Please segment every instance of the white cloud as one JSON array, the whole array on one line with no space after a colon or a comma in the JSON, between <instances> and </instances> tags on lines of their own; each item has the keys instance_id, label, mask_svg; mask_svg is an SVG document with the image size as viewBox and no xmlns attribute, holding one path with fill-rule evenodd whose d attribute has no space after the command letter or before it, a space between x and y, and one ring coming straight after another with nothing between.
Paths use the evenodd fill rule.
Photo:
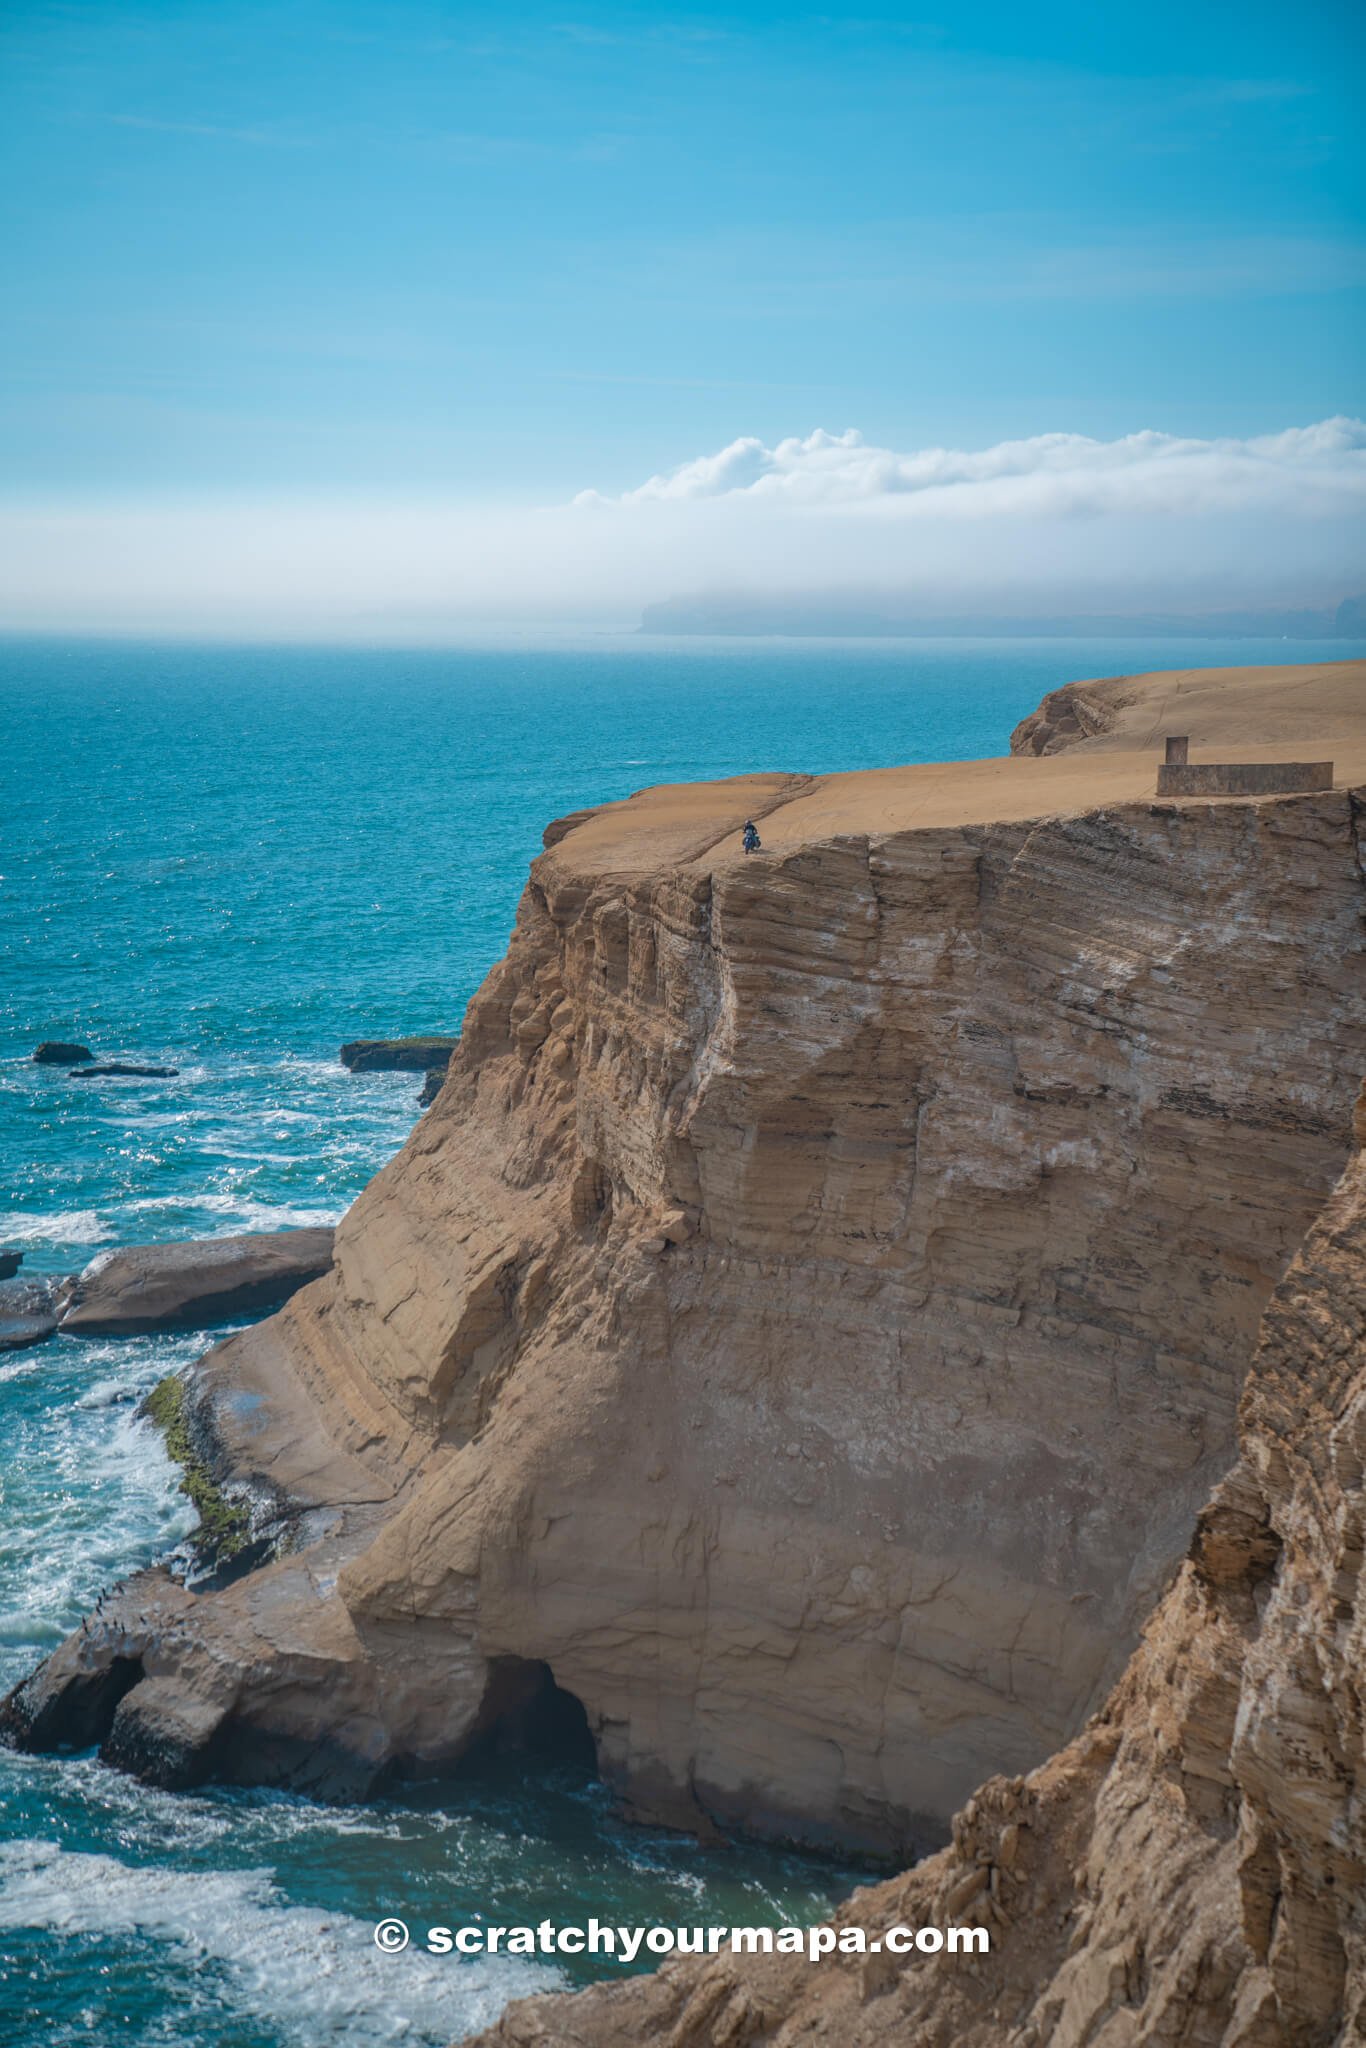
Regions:
<instances>
[{"instance_id":1,"label":"white cloud","mask_svg":"<svg viewBox=\"0 0 1366 2048\"><path fill-rule=\"evenodd\" d=\"M576 504L642 505L715 499L767 500L800 508L850 508L901 500L908 516L995 517L1024 514L1063 516L1133 512L1176 515L1264 509L1299 515L1366 507L1366 422L1337 416L1317 424L1251 439L1198 440L1147 430L1106 442L1060 431L973 451L932 448L906 453L866 444L857 430L792 437L769 447L755 437L739 438L715 454L699 457L610 500L593 491L581 493Z\"/></svg>"},{"instance_id":2,"label":"white cloud","mask_svg":"<svg viewBox=\"0 0 1366 2048\"><path fill-rule=\"evenodd\" d=\"M633 622L644 606L692 592L895 594L927 615L1326 606L1366 588L1366 425L1333 419L1251 439L1198 440L1145 430L1108 443L1060 432L968 451L938 448L907 452L867 445L857 433L816 433L770 445L748 436L613 497L587 491L569 504L535 507L497 498L373 498L0 502L0 624L12 628L165 631L442 641L478 622Z\"/></svg>"}]
</instances>

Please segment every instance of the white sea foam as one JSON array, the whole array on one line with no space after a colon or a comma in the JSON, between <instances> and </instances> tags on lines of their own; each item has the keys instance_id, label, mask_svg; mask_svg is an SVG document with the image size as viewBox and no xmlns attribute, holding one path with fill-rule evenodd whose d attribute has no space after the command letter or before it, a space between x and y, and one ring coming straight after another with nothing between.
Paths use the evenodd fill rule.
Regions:
<instances>
[{"instance_id":1,"label":"white sea foam","mask_svg":"<svg viewBox=\"0 0 1366 2048\"><path fill-rule=\"evenodd\" d=\"M147 1217L168 1212L181 1217L189 1207L220 1220L213 1228L193 1234L207 1237L231 1235L244 1231L262 1231L332 1225L343 1215L345 1205L313 1206L260 1202L230 1190L198 1194L191 1200L182 1196L133 1200L122 1205L122 1213Z\"/></svg>"},{"instance_id":2,"label":"white sea foam","mask_svg":"<svg viewBox=\"0 0 1366 2048\"><path fill-rule=\"evenodd\" d=\"M256 1078L284 1075L334 1086L347 1072L336 1055L320 1057L297 1054L284 1054L268 1058L244 1058L240 1063L234 1062L234 1071Z\"/></svg>"},{"instance_id":3,"label":"white sea foam","mask_svg":"<svg viewBox=\"0 0 1366 2048\"><path fill-rule=\"evenodd\" d=\"M94 1209L37 1214L20 1212L0 1217L0 1241L18 1244L98 1244L108 1241L113 1234L108 1224Z\"/></svg>"},{"instance_id":4,"label":"white sea foam","mask_svg":"<svg viewBox=\"0 0 1366 2048\"><path fill-rule=\"evenodd\" d=\"M344 1212L345 1205L340 1203L326 1206L296 1206L291 1204L257 1202L232 1193L201 1196L198 1206L210 1213L232 1219L232 1229L268 1231L295 1228L329 1226L336 1223Z\"/></svg>"},{"instance_id":5,"label":"white sea foam","mask_svg":"<svg viewBox=\"0 0 1366 2048\"><path fill-rule=\"evenodd\" d=\"M437 1959L416 1948L394 1957L377 1951L368 1922L283 1900L269 1870L211 1871L129 1865L105 1855L62 1850L52 1843L24 1841L0 1849L0 1929L39 1928L61 1937L132 1937L179 1949L191 1965L213 1965L218 1997L225 1996L243 2017L270 2025L304 2048L366 2048L376 2043L444 2044L491 2021L510 1998L562 1984L556 1969L507 1958Z\"/></svg>"},{"instance_id":6,"label":"white sea foam","mask_svg":"<svg viewBox=\"0 0 1366 2048\"><path fill-rule=\"evenodd\" d=\"M13 1383L36 1375L41 1370L42 1360L36 1349L28 1349L0 1360L0 1385Z\"/></svg>"},{"instance_id":7,"label":"white sea foam","mask_svg":"<svg viewBox=\"0 0 1366 2048\"><path fill-rule=\"evenodd\" d=\"M123 1380L110 1379L99 1381L87 1389L75 1402L76 1409L87 1411L97 1411L114 1407L131 1405L137 1398L136 1391Z\"/></svg>"},{"instance_id":8,"label":"white sea foam","mask_svg":"<svg viewBox=\"0 0 1366 2048\"><path fill-rule=\"evenodd\" d=\"M224 1138L220 1138L215 1148L217 1157L243 1163L251 1168L265 1164L280 1164L291 1167L297 1165L297 1156L292 1152L272 1151L262 1148L259 1144L245 1143L239 1147L225 1142L226 1136L237 1136L237 1132L230 1127Z\"/></svg>"},{"instance_id":9,"label":"white sea foam","mask_svg":"<svg viewBox=\"0 0 1366 2048\"><path fill-rule=\"evenodd\" d=\"M196 1512L179 1489L180 1475L155 1428L136 1413L136 1401L163 1373L189 1361L203 1345L198 1335L133 1339L80 1340L57 1337L41 1349L7 1362L0 1378L13 1384L8 1406L3 1521L0 1525L0 1683L12 1682L37 1655L61 1639L104 1586L180 1542L194 1526Z\"/></svg>"}]
</instances>

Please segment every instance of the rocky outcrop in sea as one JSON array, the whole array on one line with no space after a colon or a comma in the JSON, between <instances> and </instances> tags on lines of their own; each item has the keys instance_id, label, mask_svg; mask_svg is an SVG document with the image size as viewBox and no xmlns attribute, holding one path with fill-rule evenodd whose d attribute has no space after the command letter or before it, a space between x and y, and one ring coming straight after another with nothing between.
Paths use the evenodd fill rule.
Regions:
<instances>
[{"instance_id":1,"label":"rocky outcrop in sea","mask_svg":"<svg viewBox=\"0 0 1366 2048\"><path fill-rule=\"evenodd\" d=\"M54 1041L47 1041L38 1045L33 1055L34 1061L43 1064L71 1067L93 1061L94 1053L81 1043Z\"/></svg>"},{"instance_id":2,"label":"rocky outcrop in sea","mask_svg":"<svg viewBox=\"0 0 1366 2048\"><path fill-rule=\"evenodd\" d=\"M416 1036L396 1039L361 1040L349 1042L341 1047L339 1056L343 1064L352 1072L393 1071L429 1072L445 1069L458 1041L453 1037Z\"/></svg>"},{"instance_id":3,"label":"rocky outcrop in sea","mask_svg":"<svg viewBox=\"0 0 1366 2048\"><path fill-rule=\"evenodd\" d=\"M161 1329L198 1328L282 1305L300 1288L330 1271L334 1232L324 1227L127 1247L98 1254L72 1283L60 1326L63 1332L79 1335L131 1334Z\"/></svg>"},{"instance_id":4,"label":"rocky outcrop in sea","mask_svg":"<svg viewBox=\"0 0 1366 2048\"><path fill-rule=\"evenodd\" d=\"M278 1307L301 1288L330 1270L334 1232L317 1227L128 1247L99 1253L79 1274L4 1281L0 1286L0 1350L23 1348L59 1333L83 1337L131 1335L159 1331L202 1329Z\"/></svg>"},{"instance_id":5,"label":"rocky outcrop in sea","mask_svg":"<svg viewBox=\"0 0 1366 2048\"><path fill-rule=\"evenodd\" d=\"M99 1078L176 1078L180 1072L178 1068L127 1062L111 1061L88 1066L72 1067L69 1071L68 1078L74 1080L87 1080Z\"/></svg>"}]
</instances>

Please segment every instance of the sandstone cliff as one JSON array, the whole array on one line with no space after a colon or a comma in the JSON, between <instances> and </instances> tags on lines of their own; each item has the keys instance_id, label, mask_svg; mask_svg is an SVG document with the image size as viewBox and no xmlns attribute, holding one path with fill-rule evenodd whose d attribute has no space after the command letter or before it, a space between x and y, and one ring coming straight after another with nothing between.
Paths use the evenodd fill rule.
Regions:
<instances>
[{"instance_id":1,"label":"sandstone cliff","mask_svg":"<svg viewBox=\"0 0 1366 2048\"><path fill-rule=\"evenodd\" d=\"M551 1678L583 1703L602 1769L643 1812L906 1854L933 1841L987 1771L1023 1772L1072 1734L1115 1676L1183 1549L1192 1515L1232 1458L1235 1404L1262 1310L1347 1156L1354 1077L1362 1071L1360 815L1349 788L1286 799L1153 801L1153 756L1126 751L840 777L772 776L659 792L559 823L534 868L507 957L473 1001L445 1086L420 1127L338 1228L334 1272L204 1362L188 1405L198 1446L222 1483L246 1485L278 1556L235 1582L195 1590L143 1573L7 1703L10 1732L33 1745L100 1739L108 1758L171 1785L213 1774L350 1791L449 1760ZM744 860L737 829L760 817L766 851ZM1366 777L1360 725L1343 776Z\"/></svg>"},{"instance_id":2,"label":"sandstone cliff","mask_svg":"<svg viewBox=\"0 0 1366 2048\"><path fill-rule=\"evenodd\" d=\"M817 1965L780 1958L673 1964L652 1978L514 2005L479 2042L495 2048L619 2048L652 2041L676 2047L875 2048L888 2041L928 2048L1186 2048L1319 2048L1366 2039L1366 1575L1366 1154L1358 1153L1271 1302L1241 1405L1239 1459L1198 1517L1187 1559L1112 1697L1076 1740L1029 1778L992 1778L954 1820L952 1845L900 1879L856 1894L837 1918L869 1930L976 1922L991 1932L990 1957L834 1957Z\"/></svg>"}]
</instances>

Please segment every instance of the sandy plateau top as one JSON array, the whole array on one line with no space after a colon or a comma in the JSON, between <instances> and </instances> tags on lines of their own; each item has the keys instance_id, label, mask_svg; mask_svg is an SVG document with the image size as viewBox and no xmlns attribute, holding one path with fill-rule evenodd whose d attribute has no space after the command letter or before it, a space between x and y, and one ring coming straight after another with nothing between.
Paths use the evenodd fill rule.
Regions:
<instances>
[{"instance_id":1,"label":"sandy plateau top","mask_svg":"<svg viewBox=\"0 0 1366 2048\"><path fill-rule=\"evenodd\" d=\"M757 822L765 850L784 851L830 837L1044 818L1155 798L1157 767L1168 735L1189 735L1191 760L1260 763L1332 759L1336 788L1366 784L1366 660L1275 667L1181 670L1079 682L1054 692L1016 734L1013 745L1030 749L997 758L822 775L766 773L707 783L660 785L588 814L555 844L565 863L579 873L633 872L742 857L737 838L746 817ZM1161 799L1184 804L1281 800L1200 796Z\"/></svg>"}]
</instances>

